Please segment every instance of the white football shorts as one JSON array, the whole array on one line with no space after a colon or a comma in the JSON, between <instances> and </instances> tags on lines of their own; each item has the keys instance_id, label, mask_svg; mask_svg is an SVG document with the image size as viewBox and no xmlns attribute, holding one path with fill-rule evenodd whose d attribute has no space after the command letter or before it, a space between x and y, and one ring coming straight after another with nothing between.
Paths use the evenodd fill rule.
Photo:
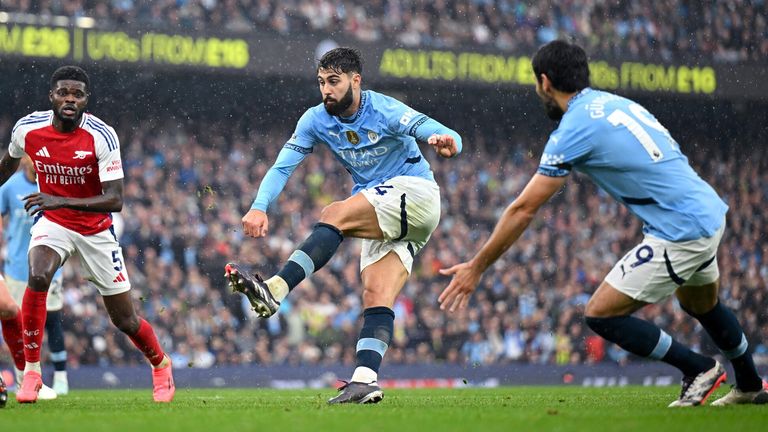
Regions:
<instances>
[{"instance_id":1,"label":"white football shorts","mask_svg":"<svg viewBox=\"0 0 768 432\"><path fill-rule=\"evenodd\" d=\"M47 294L46 309L48 311L60 311L63 307L63 274L59 273L52 281ZM17 305L21 306L24 294L29 281L25 281L17 280L11 277L7 277L5 280L10 293Z\"/></svg>"},{"instance_id":2,"label":"white football shorts","mask_svg":"<svg viewBox=\"0 0 768 432\"><path fill-rule=\"evenodd\" d=\"M671 295L681 286L700 286L718 281L719 275L717 252L726 225L724 221L719 230L711 238L703 237L695 240L679 242L672 242L649 235L645 236L642 242L627 253L612 269L605 278L606 282L621 292L637 300L649 303L655 303Z\"/></svg>"},{"instance_id":3,"label":"white football shorts","mask_svg":"<svg viewBox=\"0 0 768 432\"><path fill-rule=\"evenodd\" d=\"M433 181L411 176L398 176L386 181L383 184L360 191L375 209L379 224L384 236L383 241L363 239L361 254L361 270L383 258L391 251L396 252L409 274L411 271L414 257L426 243L437 226L440 218L441 207L439 186Z\"/></svg>"},{"instance_id":4,"label":"white football shorts","mask_svg":"<svg viewBox=\"0 0 768 432\"><path fill-rule=\"evenodd\" d=\"M130 284L124 263L122 250L111 228L96 234L85 236L52 222L43 216L32 226L31 233L30 251L33 247L43 245L49 247L59 254L63 264L71 255L79 255L81 266L85 273L83 276L104 296L116 295L130 290Z\"/></svg>"}]
</instances>

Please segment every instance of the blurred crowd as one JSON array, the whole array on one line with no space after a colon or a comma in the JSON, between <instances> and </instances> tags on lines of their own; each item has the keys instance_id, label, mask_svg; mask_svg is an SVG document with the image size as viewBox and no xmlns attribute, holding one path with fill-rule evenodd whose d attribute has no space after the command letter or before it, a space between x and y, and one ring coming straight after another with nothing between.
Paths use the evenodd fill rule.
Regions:
<instances>
[{"instance_id":1,"label":"blurred crowd","mask_svg":"<svg viewBox=\"0 0 768 432\"><path fill-rule=\"evenodd\" d=\"M339 36L346 35L361 41L394 41L407 46L445 48L465 46L482 46L507 51L532 52L540 45L556 38L573 38L594 55L666 60L686 58L727 62L762 61L768 56L768 7L764 0L545 0L541 1L525 0L158 0L0 0L0 11L95 18L97 26L132 25L200 31L224 29L235 33L264 30L282 35L306 34Z\"/></svg>"},{"instance_id":2,"label":"blurred crowd","mask_svg":"<svg viewBox=\"0 0 768 432\"><path fill-rule=\"evenodd\" d=\"M319 148L299 167L270 211L270 235L265 239L244 238L239 220L251 205L258 185L291 131L268 126L242 128L225 121L179 123L169 117L149 120L139 129L119 120L115 125L121 140L125 179L125 201L121 241L137 307L152 324L177 367L208 367L243 364L354 364L356 340L361 323L360 240L346 239L331 262L290 294L277 315L267 320L258 319L241 296L230 293L223 277L223 265L233 259L271 276L310 231L324 204L347 197L352 185L349 176L327 150ZM416 261L412 276L397 300L394 338L384 364L436 363L499 364L518 362L545 364L625 363L639 360L596 336L582 322L584 304L613 264L641 239L641 223L579 174L544 208L523 238L486 273L468 311L450 314L440 311L436 299L449 280L436 272L469 257L487 238L497 218L535 171L546 132L518 126L474 127L467 118L450 124L464 135L465 151L457 159L443 160L425 151L441 187L443 215L439 227ZM759 124L753 133L743 128L736 137L713 142L709 134L691 127L682 146L703 178L711 182L729 204L728 227L719 254L723 302L737 312L760 364L768 364L768 301L765 281L768 271L768 244L764 240L767 218L763 205L768 197L768 153L751 149L747 143L765 141ZM70 366L143 364L144 358L109 321L97 292L81 279L76 259L65 265L65 330ZM712 354L718 352L701 328L671 300L644 309L638 315L652 321L695 349ZM0 137L9 135L11 118L0 116Z\"/></svg>"}]
</instances>

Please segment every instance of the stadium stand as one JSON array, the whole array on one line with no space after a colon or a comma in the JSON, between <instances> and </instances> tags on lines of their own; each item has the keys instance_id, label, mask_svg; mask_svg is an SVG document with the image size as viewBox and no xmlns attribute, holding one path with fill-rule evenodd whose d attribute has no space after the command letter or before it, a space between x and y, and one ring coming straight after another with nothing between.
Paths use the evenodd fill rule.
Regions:
<instances>
[{"instance_id":1,"label":"stadium stand","mask_svg":"<svg viewBox=\"0 0 768 432\"><path fill-rule=\"evenodd\" d=\"M316 35L349 35L362 42L395 41L407 46L447 48L470 45L513 51L531 52L536 47L557 38L570 37L594 54L604 57L640 58L657 60L704 59L719 62L764 62L768 55L768 5L763 1L735 0L711 0L701 1L679 0L558 1L490 0L280 0L170 0L158 1L136 0L87 0L47 1L5 0L0 3L0 11L18 15L85 17L94 18L97 26L133 25L153 28L226 31L238 33L264 30L281 36L310 32Z\"/></svg>"}]
</instances>

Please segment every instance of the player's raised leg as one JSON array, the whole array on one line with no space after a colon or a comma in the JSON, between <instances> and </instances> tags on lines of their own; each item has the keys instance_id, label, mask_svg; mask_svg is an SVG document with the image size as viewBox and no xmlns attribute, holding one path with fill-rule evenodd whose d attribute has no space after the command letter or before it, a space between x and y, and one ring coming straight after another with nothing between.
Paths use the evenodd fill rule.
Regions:
<instances>
[{"instance_id":1,"label":"player's raised leg","mask_svg":"<svg viewBox=\"0 0 768 432\"><path fill-rule=\"evenodd\" d=\"M733 312L725 306L718 300L719 282L715 281L706 285L694 286L687 285L680 288L676 294L682 308L690 315L698 320L724 355L732 364L737 385L725 396L713 402L713 406L722 406L735 404L768 403L768 391L764 388L764 384L758 373L748 346L748 342L741 326Z\"/></svg>"},{"instance_id":2,"label":"player's raised leg","mask_svg":"<svg viewBox=\"0 0 768 432\"><path fill-rule=\"evenodd\" d=\"M294 251L278 273L265 281L257 274L251 276L234 263L226 264L225 274L232 289L245 295L255 310L263 317L268 317L276 313L281 301L302 281L324 266L334 255L345 236L364 238L382 238L383 234L379 228L374 208L362 194L359 193L343 201L332 203L322 210L320 219L307 239ZM260 211L254 210L244 217L244 221L252 216Z\"/></svg>"},{"instance_id":3,"label":"player's raised leg","mask_svg":"<svg viewBox=\"0 0 768 432\"><path fill-rule=\"evenodd\" d=\"M649 303L636 300L619 291L605 280L589 301L585 313L585 319L588 326L605 339L638 356L662 361L679 369L684 375L680 398L669 406L693 406L703 404L710 395L726 378L726 373L722 366L712 358L706 357L692 351L675 340L667 333L649 322L630 316L634 312Z\"/></svg>"},{"instance_id":4,"label":"player's raised leg","mask_svg":"<svg viewBox=\"0 0 768 432\"><path fill-rule=\"evenodd\" d=\"M152 366L153 384L153 397L156 402L172 402L175 392L175 386L172 375L172 366L170 358L164 353L150 324L145 320L136 315L129 291L113 295L103 295L104 303L111 320L115 326L129 337L132 342L145 356Z\"/></svg>"},{"instance_id":5,"label":"player's raised leg","mask_svg":"<svg viewBox=\"0 0 768 432\"><path fill-rule=\"evenodd\" d=\"M31 248L29 252L29 273L28 286L24 294L22 305L22 312L24 351L26 362L21 388L16 394L16 398L19 403L33 403L37 401L39 391L42 386L42 379L40 359L40 351L44 334L47 313L46 306L47 295L52 279L62 260L58 252L47 246L38 245Z\"/></svg>"},{"instance_id":6,"label":"player's raised leg","mask_svg":"<svg viewBox=\"0 0 768 432\"><path fill-rule=\"evenodd\" d=\"M396 298L408 278L408 273L396 252L390 251L384 257L364 268L361 274L364 288L363 299L364 310L363 315L364 320L356 348L356 368L350 381L340 388L340 394L328 401L330 404L349 403L376 403L383 399L383 393L377 382L379 369L393 334L395 313L392 309Z\"/></svg>"}]
</instances>

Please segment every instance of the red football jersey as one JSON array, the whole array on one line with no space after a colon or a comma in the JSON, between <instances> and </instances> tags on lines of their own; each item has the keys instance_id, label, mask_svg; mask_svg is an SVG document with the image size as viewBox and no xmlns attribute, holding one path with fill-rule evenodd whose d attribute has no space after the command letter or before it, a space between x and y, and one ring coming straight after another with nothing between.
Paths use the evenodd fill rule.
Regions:
<instances>
[{"instance_id":1,"label":"red football jersey","mask_svg":"<svg viewBox=\"0 0 768 432\"><path fill-rule=\"evenodd\" d=\"M40 192L55 196L81 198L92 197L103 193L100 183L123 178L118 138L113 128L91 114L83 114L79 127L72 132L64 133L58 131L52 126L53 110L35 112L19 120L13 129L9 149L11 157L20 158L25 153L31 157L36 171ZM44 211L44 216L51 221L83 235L92 235L109 228L112 223L110 213L85 212L66 208Z\"/></svg>"}]
</instances>

